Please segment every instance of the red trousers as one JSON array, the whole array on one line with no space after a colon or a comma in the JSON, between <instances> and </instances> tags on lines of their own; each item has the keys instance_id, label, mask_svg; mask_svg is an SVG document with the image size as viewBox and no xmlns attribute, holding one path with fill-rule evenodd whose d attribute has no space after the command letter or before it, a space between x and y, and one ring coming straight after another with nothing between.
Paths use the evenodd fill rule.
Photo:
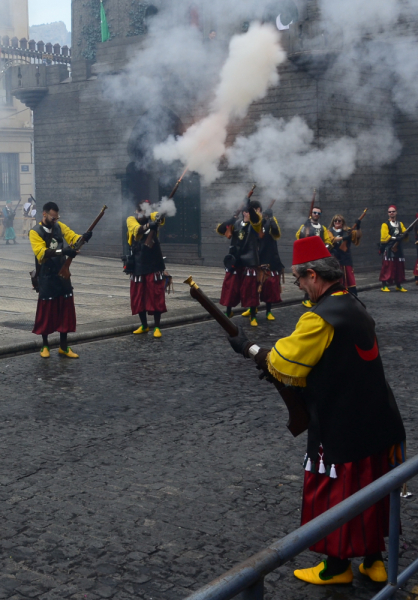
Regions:
<instances>
[{"instance_id":1,"label":"red trousers","mask_svg":"<svg viewBox=\"0 0 418 600\"><path fill-rule=\"evenodd\" d=\"M145 275L131 277L130 295L132 315L136 315L145 311L152 315L154 312L163 313L167 312L165 300L165 279L163 273L153 273Z\"/></svg>"},{"instance_id":2,"label":"red trousers","mask_svg":"<svg viewBox=\"0 0 418 600\"><path fill-rule=\"evenodd\" d=\"M415 265L413 274L417 277L418 275L418 260L417 260Z\"/></svg>"},{"instance_id":3,"label":"red trousers","mask_svg":"<svg viewBox=\"0 0 418 600\"><path fill-rule=\"evenodd\" d=\"M343 286L347 289L351 287L356 287L356 281L354 275L354 271L352 266L342 266L341 264L341 268L343 272L343 276L340 281Z\"/></svg>"},{"instance_id":4,"label":"red trousers","mask_svg":"<svg viewBox=\"0 0 418 600\"><path fill-rule=\"evenodd\" d=\"M324 474L318 473L318 463L316 473L305 472L301 521L302 525L308 522L363 488L388 472L389 468L388 451L365 458L356 462L340 464L336 466L337 478L333 479ZM389 520L389 495L341 527L312 546L310 550L342 559L369 555L381 551L385 550L384 537L388 536Z\"/></svg>"},{"instance_id":5,"label":"red trousers","mask_svg":"<svg viewBox=\"0 0 418 600\"><path fill-rule=\"evenodd\" d=\"M73 294L66 297L62 296L49 300L44 300L38 299L37 308L33 333L40 335L49 335L55 332L63 333L76 332L76 317Z\"/></svg>"},{"instance_id":6,"label":"red trousers","mask_svg":"<svg viewBox=\"0 0 418 600\"><path fill-rule=\"evenodd\" d=\"M261 302L270 303L279 303L282 301L281 296L281 292L280 273L277 271L271 271L271 276L264 282L261 293L260 298Z\"/></svg>"},{"instance_id":7,"label":"red trousers","mask_svg":"<svg viewBox=\"0 0 418 600\"><path fill-rule=\"evenodd\" d=\"M236 307L240 302L242 307L255 307L259 305L259 295L257 291L258 286L257 281L256 270L252 268L241 267L232 272L226 272L222 288L220 304L227 307Z\"/></svg>"},{"instance_id":8,"label":"red trousers","mask_svg":"<svg viewBox=\"0 0 418 600\"><path fill-rule=\"evenodd\" d=\"M379 280L391 284L395 283L398 284L402 283L406 281L405 276L405 258L393 258L387 259L385 256L383 259L382 267L380 275Z\"/></svg>"}]
</instances>

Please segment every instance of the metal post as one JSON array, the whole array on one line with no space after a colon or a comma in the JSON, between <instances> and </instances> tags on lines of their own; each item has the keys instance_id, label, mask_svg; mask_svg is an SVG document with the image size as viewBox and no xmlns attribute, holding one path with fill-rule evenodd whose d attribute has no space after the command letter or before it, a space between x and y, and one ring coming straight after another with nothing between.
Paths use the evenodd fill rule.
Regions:
<instances>
[{"instance_id":1,"label":"metal post","mask_svg":"<svg viewBox=\"0 0 418 600\"><path fill-rule=\"evenodd\" d=\"M239 600L264 600L264 578L260 578L256 583L251 586L247 588L238 596Z\"/></svg>"},{"instance_id":2,"label":"metal post","mask_svg":"<svg viewBox=\"0 0 418 600\"><path fill-rule=\"evenodd\" d=\"M399 545L400 518L401 490L400 487L392 491L390 495L390 513L389 536L389 554L388 577L388 583L393 586L397 586L398 567Z\"/></svg>"}]
</instances>

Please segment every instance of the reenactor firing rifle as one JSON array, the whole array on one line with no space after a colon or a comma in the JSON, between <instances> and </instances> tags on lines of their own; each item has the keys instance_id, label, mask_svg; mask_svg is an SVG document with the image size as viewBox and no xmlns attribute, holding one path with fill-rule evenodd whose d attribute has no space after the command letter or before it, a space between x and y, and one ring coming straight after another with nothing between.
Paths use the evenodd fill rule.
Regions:
<instances>
[{"instance_id":1,"label":"reenactor firing rifle","mask_svg":"<svg viewBox=\"0 0 418 600\"><path fill-rule=\"evenodd\" d=\"M341 251L345 252L347 251L347 241L345 240L341 243L340 248ZM368 208L366 208L363 212L361 216L359 217L358 221L362 221L368 210ZM357 229L357 221L351 229L351 232Z\"/></svg>"},{"instance_id":2,"label":"reenactor firing rifle","mask_svg":"<svg viewBox=\"0 0 418 600\"><path fill-rule=\"evenodd\" d=\"M256 187L256 184L253 184L253 185L245 200L242 204L236 211L233 216L234 220L237 220L240 214L245 208L248 205ZM228 225L225 233L225 237L228 239L232 239L232 225Z\"/></svg>"}]
</instances>

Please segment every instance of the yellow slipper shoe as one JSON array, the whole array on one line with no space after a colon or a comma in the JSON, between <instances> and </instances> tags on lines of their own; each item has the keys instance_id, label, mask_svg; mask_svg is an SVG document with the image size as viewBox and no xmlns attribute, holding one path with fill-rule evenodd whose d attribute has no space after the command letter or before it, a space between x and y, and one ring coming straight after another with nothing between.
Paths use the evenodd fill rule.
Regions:
<instances>
[{"instance_id":1,"label":"yellow slipper shoe","mask_svg":"<svg viewBox=\"0 0 418 600\"><path fill-rule=\"evenodd\" d=\"M314 304L309 300L304 300L303 302L302 300L302 305L307 308L310 308L314 306Z\"/></svg>"},{"instance_id":2,"label":"yellow slipper shoe","mask_svg":"<svg viewBox=\"0 0 418 600\"><path fill-rule=\"evenodd\" d=\"M322 573L328 568L325 560L315 567L304 569L294 571L294 575L299 579L306 582L317 585L342 584L348 584L353 582L353 572L350 564L345 572L341 574L332 576L327 576Z\"/></svg>"},{"instance_id":3,"label":"yellow slipper shoe","mask_svg":"<svg viewBox=\"0 0 418 600\"><path fill-rule=\"evenodd\" d=\"M251 315L251 311L252 310L248 309L242 313L241 316L246 317L250 317ZM256 309L256 314L258 313L258 309Z\"/></svg>"},{"instance_id":4,"label":"yellow slipper shoe","mask_svg":"<svg viewBox=\"0 0 418 600\"><path fill-rule=\"evenodd\" d=\"M74 359L79 358L79 355L78 355L72 351L73 350L69 347L68 346L66 351L65 351L60 348L59 349L59 355Z\"/></svg>"},{"instance_id":5,"label":"yellow slipper shoe","mask_svg":"<svg viewBox=\"0 0 418 600\"><path fill-rule=\"evenodd\" d=\"M383 561L378 560L373 563L371 567L364 567L364 563L360 563L359 569L360 573L369 577L372 581L377 582L386 582L388 578L386 570Z\"/></svg>"},{"instance_id":6,"label":"yellow slipper shoe","mask_svg":"<svg viewBox=\"0 0 418 600\"><path fill-rule=\"evenodd\" d=\"M390 292L390 289L386 286L382 286L381 289L382 292Z\"/></svg>"},{"instance_id":7,"label":"yellow slipper shoe","mask_svg":"<svg viewBox=\"0 0 418 600\"><path fill-rule=\"evenodd\" d=\"M267 320L272 321L276 320L275 319L275 318L272 314L271 312L267 312L266 316Z\"/></svg>"},{"instance_id":8,"label":"yellow slipper shoe","mask_svg":"<svg viewBox=\"0 0 418 600\"><path fill-rule=\"evenodd\" d=\"M156 338L161 338L162 336L162 332L161 334L160 328L156 327L154 329L153 337Z\"/></svg>"},{"instance_id":9,"label":"yellow slipper shoe","mask_svg":"<svg viewBox=\"0 0 418 600\"><path fill-rule=\"evenodd\" d=\"M50 351L48 346L44 346L41 348L40 355L43 358L49 358L50 356Z\"/></svg>"},{"instance_id":10,"label":"yellow slipper shoe","mask_svg":"<svg viewBox=\"0 0 418 600\"><path fill-rule=\"evenodd\" d=\"M234 314L232 311L229 315L228 312L223 313L229 318L232 319L234 315Z\"/></svg>"},{"instance_id":11,"label":"yellow slipper shoe","mask_svg":"<svg viewBox=\"0 0 418 600\"><path fill-rule=\"evenodd\" d=\"M255 318L254 318L250 321L250 325L254 327L257 327L258 325L257 319Z\"/></svg>"},{"instance_id":12,"label":"yellow slipper shoe","mask_svg":"<svg viewBox=\"0 0 418 600\"><path fill-rule=\"evenodd\" d=\"M140 334L149 332L149 327L144 328L142 325L136 330L132 332L135 334Z\"/></svg>"},{"instance_id":13,"label":"yellow slipper shoe","mask_svg":"<svg viewBox=\"0 0 418 600\"><path fill-rule=\"evenodd\" d=\"M397 285L396 290L396 291L403 292L407 292L407 290L402 286L398 287Z\"/></svg>"}]
</instances>

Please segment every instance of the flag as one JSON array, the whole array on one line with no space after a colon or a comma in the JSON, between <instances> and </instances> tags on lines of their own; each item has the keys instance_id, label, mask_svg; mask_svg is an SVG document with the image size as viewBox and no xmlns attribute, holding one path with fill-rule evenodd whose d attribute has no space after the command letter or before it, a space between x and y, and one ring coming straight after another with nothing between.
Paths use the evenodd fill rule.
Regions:
<instances>
[{"instance_id":1,"label":"flag","mask_svg":"<svg viewBox=\"0 0 418 600\"><path fill-rule=\"evenodd\" d=\"M110 39L110 35L106 17L105 10L103 4L103 0L100 0L100 6L101 28L101 34L102 42L108 41Z\"/></svg>"}]
</instances>

